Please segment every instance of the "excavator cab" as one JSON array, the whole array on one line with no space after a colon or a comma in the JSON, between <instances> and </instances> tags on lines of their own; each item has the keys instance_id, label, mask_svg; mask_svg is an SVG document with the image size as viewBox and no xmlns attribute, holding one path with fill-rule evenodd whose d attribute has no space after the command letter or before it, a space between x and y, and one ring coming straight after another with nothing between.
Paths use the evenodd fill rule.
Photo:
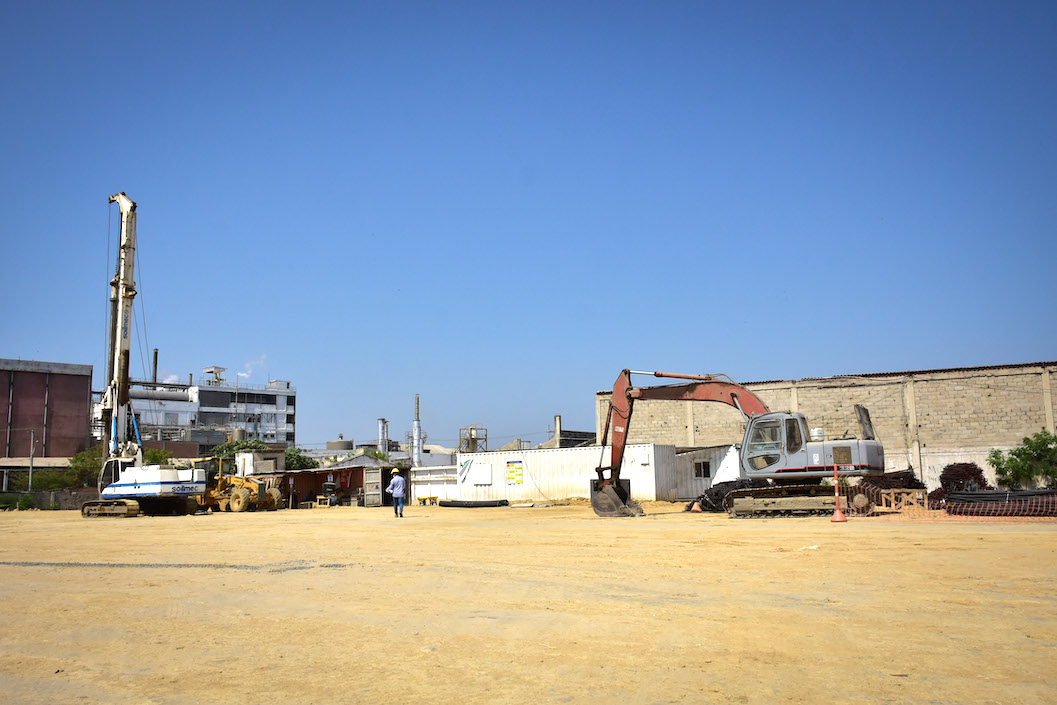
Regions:
<instances>
[{"instance_id":1,"label":"excavator cab","mask_svg":"<svg viewBox=\"0 0 1057 705\"><path fill-rule=\"evenodd\" d=\"M800 483L811 484L832 476L836 465L839 474L854 476L882 474L884 469L883 449L879 441L874 439L868 411L858 406L857 411L866 439L859 439L846 436L830 440L811 440L808 431L808 423L805 415L795 412L772 412L751 418L748 422L741 451L742 476L751 479L764 479L781 484Z\"/></svg>"},{"instance_id":2,"label":"excavator cab","mask_svg":"<svg viewBox=\"0 0 1057 705\"><path fill-rule=\"evenodd\" d=\"M763 474L767 476L794 468L806 468L805 438L806 420L801 414L785 412L773 412L750 419L742 452L747 476Z\"/></svg>"}]
</instances>

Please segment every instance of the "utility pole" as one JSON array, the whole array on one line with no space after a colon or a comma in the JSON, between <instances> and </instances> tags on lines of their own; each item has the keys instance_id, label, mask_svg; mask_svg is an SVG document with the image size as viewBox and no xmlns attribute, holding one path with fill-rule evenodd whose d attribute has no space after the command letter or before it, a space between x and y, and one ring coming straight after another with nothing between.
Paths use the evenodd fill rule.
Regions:
<instances>
[{"instance_id":1,"label":"utility pole","mask_svg":"<svg viewBox=\"0 0 1057 705\"><path fill-rule=\"evenodd\" d=\"M31 441L29 461L29 468L28 491L32 491L33 468L33 464L35 441L35 429L31 429Z\"/></svg>"}]
</instances>

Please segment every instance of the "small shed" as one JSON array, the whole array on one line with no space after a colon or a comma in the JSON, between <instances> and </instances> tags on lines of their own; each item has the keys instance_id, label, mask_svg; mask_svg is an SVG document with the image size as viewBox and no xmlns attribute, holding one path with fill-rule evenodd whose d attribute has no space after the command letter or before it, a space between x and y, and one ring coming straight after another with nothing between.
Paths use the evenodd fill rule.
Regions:
<instances>
[{"instance_id":1,"label":"small shed","mask_svg":"<svg viewBox=\"0 0 1057 705\"><path fill-rule=\"evenodd\" d=\"M340 504L351 504L365 497L365 474L374 469L379 470L384 479L381 490L386 486L394 463L364 454L326 467L276 473L280 477L279 484L288 503L293 494L293 505L312 500L323 493L324 483L333 482L336 486L335 493ZM392 505L392 498L382 492L381 504ZM407 470L401 470L403 475L407 480Z\"/></svg>"},{"instance_id":2,"label":"small shed","mask_svg":"<svg viewBox=\"0 0 1057 705\"><path fill-rule=\"evenodd\" d=\"M680 500L689 500L698 497L715 484L739 479L739 459L737 445L724 445L704 448L681 450L677 451L675 476L677 487L677 495Z\"/></svg>"}]
</instances>

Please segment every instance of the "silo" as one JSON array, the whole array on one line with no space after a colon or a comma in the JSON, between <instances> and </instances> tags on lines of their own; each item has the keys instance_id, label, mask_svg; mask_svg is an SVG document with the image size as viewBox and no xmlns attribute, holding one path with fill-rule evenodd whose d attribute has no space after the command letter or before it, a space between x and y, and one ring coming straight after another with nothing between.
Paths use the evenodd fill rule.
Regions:
<instances>
[{"instance_id":1,"label":"silo","mask_svg":"<svg viewBox=\"0 0 1057 705\"><path fill-rule=\"evenodd\" d=\"M354 450L355 446L353 439L347 441L343 439L343 434L338 433L338 440L326 442L326 450L343 451L349 451Z\"/></svg>"}]
</instances>

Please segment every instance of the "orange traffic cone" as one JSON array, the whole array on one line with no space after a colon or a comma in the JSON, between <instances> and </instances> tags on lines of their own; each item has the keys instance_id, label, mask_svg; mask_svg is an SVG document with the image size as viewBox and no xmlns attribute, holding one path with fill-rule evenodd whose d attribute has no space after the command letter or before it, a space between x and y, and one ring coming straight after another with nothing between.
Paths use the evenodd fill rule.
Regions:
<instances>
[{"instance_id":1,"label":"orange traffic cone","mask_svg":"<svg viewBox=\"0 0 1057 705\"><path fill-rule=\"evenodd\" d=\"M699 501L695 501L692 506L691 510L689 510L693 513L701 513L702 511Z\"/></svg>"},{"instance_id":2,"label":"orange traffic cone","mask_svg":"<svg viewBox=\"0 0 1057 705\"><path fill-rule=\"evenodd\" d=\"M835 511L831 518L831 522L838 523L847 521L847 519L841 508L839 489L838 467L835 463L834 468L834 492L836 503Z\"/></svg>"}]
</instances>

